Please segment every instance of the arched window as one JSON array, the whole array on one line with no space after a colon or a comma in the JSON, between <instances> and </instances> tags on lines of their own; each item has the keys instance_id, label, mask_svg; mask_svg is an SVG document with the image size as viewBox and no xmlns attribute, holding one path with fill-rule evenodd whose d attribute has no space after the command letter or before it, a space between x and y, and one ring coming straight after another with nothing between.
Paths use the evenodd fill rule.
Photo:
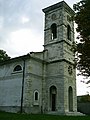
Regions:
<instances>
[{"instance_id":1,"label":"arched window","mask_svg":"<svg viewBox=\"0 0 90 120\"><path fill-rule=\"evenodd\" d=\"M57 27L55 23L51 25L51 34L52 36L51 35L52 40L56 38L57 38Z\"/></svg>"},{"instance_id":2,"label":"arched window","mask_svg":"<svg viewBox=\"0 0 90 120\"><path fill-rule=\"evenodd\" d=\"M38 100L38 92L35 92L35 100Z\"/></svg>"},{"instance_id":3,"label":"arched window","mask_svg":"<svg viewBox=\"0 0 90 120\"><path fill-rule=\"evenodd\" d=\"M19 65L15 66L15 67L13 71L15 72L16 71L21 71L22 69L23 68Z\"/></svg>"},{"instance_id":4,"label":"arched window","mask_svg":"<svg viewBox=\"0 0 90 120\"><path fill-rule=\"evenodd\" d=\"M71 28L69 24L67 27L67 39L70 40L71 40Z\"/></svg>"},{"instance_id":5,"label":"arched window","mask_svg":"<svg viewBox=\"0 0 90 120\"><path fill-rule=\"evenodd\" d=\"M73 111L73 90L71 86L69 86L68 93L68 99L69 107L69 111Z\"/></svg>"},{"instance_id":6,"label":"arched window","mask_svg":"<svg viewBox=\"0 0 90 120\"><path fill-rule=\"evenodd\" d=\"M37 101L39 100L39 93L40 92L36 91L34 93L34 100Z\"/></svg>"},{"instance_id":7,"label":"arched window","mask_svg":"<svg viewBox=\"0 0 90 120\"><path fill-rule=\"evenodd\" d=\"M57 88L55 86L51 86L50 89L50 105L51 111L56 111L56 104L57 92Z\"/></svg>"}]
</instances>

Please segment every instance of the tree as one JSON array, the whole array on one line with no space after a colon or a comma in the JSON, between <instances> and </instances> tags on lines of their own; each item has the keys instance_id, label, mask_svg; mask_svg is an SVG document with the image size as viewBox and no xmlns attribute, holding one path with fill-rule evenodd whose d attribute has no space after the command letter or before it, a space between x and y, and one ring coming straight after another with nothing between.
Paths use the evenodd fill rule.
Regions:
<instances>
[{"instance_id":1,"label":"tree","mask_svg":"<svg viewBox=\"0 0 90 120\"><path fill-rule=\"evenodd\" d=\"M77 38L78 39L77 48L76 50L78 54L77 55L77 59L78 57L77 62L77 68L80 72L80 75L87 76L85 77L90 77L90 0L82 0L76 4L75 3L73 7L75 11L75 21L77 25L76 31L80 34L79 35Z\"/></svg>"},{"instance_id":2,"label":"tree","mask_svg":"<svg viewBox=\"0 0 90 120\"><path fill-rule=\"evenodd\" d=\"M10 58L6 53L4 50L0 50L0 62L10 59Z\"/></svg>"}]
</instances>

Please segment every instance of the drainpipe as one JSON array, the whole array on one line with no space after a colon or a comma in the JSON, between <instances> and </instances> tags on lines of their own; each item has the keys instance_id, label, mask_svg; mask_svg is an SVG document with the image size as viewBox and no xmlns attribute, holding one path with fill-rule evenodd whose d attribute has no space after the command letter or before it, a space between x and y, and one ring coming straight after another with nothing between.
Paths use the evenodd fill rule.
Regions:
<instances>
[{"instance_id":1,"label":"drainpipe","mask_svg":"<svg viewBox=\"0 0 90 120\"><path fill-rule=\"evenodd\" d=\"M23 75L22 80L22 84L21 97L21 109L20 111L22 114L23 110L23 100L24 88L24 84L25 72L25 60L23 58Z\"/></svg>"}]
</instances>

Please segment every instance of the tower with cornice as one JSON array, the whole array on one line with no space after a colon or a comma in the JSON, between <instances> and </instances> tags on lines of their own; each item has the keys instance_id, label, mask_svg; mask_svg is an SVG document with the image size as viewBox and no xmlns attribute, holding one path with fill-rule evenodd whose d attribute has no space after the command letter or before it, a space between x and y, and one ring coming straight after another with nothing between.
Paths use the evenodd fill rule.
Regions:
<instances>
[{"instance_id":1,"label":"tower with cornice","mask_svg":"<svg viewBox=\"0 0 90 120\"><path fill-rule=\"evenodd\" d=\"M44 49L47 50L47 55L46 62L47 60L46 73L46 99L45 103L46 103L45 107L46 111L51 112L49 113L54 112L62 114L66 114L72 112L76 112L77 110L77 106L76 87L76 75L74 67L74 54L71 48L74 41L74 23L72 19L72 18L74 15L74 11L63 1L43 9L43 11L45 14L45 19L44 38Z\"/></svg>"}]
</instances>

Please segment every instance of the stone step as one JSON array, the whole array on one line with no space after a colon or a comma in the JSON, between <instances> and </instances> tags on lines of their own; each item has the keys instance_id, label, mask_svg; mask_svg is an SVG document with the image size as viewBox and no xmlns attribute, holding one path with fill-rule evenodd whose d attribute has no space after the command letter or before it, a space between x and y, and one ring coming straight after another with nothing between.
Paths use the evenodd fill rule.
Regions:
<instances>
[{"instance_id":1,"label":"stone step","mask_svg":"<svg viewBox=\"0 0 90 120\"><path fill-rule=\"evenodd\" d=\"M51 111L45 114L57 115L61 115L72 116L85 116L85 114L78 112L68 112L64 113L57 111Z\"/></svg>"},{"instance_id":2,"label":"stone step","mask_svg":"<svg viewBox=\"0 0 90 120\"><path fill-rule=\"evenodd\" d=\"M85 116L85 114L78 112L69 112L65 113L67 116Z\"/></svg>"}]
</instances>

